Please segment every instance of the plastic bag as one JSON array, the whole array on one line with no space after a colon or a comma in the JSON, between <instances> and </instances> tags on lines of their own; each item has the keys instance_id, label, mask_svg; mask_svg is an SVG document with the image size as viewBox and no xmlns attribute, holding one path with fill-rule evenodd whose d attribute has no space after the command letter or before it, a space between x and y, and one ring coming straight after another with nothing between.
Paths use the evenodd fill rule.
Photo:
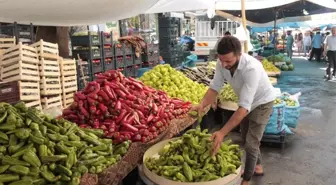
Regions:
<instances>
[{"instance_id":1,"label":"plastic bag","mask_svg":"<svg viewBox=\"0 0 336 185\"><path fill-rule=\"evenodd\" d=\"M62 109L58 107L52 107L54 108L46 109L42 110L43 113L50 116L54 118L56 118L62 115Z\"/></svg>"},{"instance_id":2,"label":"plastic bag","mask_svg":"<svg viewBox=\"0 0 336 185\"><path fill-rule=\"evenodd\" d=\"M300 95L301 95L301 92L300 92L293 95L287 94L289 93L283 93L282 99L287 98L285 97L292 99L290 100L294 100L296 102L296 106L285 106L285 111L284 109L285 118L284 116L285 122L285 123L288 127L295 128L296 128L298 123L298 119L300 115L300 104L298 100Z\"/></svg>"},{"instance_id":3,"label":"plastic bag","mask_svg":"<svg viewBox=\"0 0 336 185\"><path fill-rule=\"evenodd\" d=\"M284 113L285 107L285 103L281 103L283 104L280 104L273 106L273 111L270 118L268 123L266 126L265 130L265 134L279 134L285 132L288 134L292 134L291 130L284 124L285 118L285 111Z\"/></svg>"}]
</instances>

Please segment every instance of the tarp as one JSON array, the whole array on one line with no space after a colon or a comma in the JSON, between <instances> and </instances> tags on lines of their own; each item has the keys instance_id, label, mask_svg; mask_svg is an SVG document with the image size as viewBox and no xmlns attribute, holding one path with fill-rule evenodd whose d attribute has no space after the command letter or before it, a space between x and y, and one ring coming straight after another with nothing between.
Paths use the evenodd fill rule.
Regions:
<instances>
[{"instance_id":1,"label":"tarp","mask_svg":"<svg viewBox=\"0 0 336 185\"><path fill-rule=\"evenodd\" d=\"M11 23L16 21L20 24L28 24L32 23L35 25L58 26L92 25L102 23L119 20L146 13L159 13L164 12L204 10L214 6L214 2L210 0L95 0L97 1L89 0L0 0L0 22L7 22Z\"/></svg>"}]
</instances>

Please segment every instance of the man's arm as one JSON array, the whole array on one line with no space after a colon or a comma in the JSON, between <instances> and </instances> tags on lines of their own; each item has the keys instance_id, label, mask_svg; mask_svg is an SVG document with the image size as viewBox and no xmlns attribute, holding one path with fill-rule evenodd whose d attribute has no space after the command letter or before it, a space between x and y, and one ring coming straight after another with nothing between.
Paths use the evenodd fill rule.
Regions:
<instances>
[{"instance_id":1,"label":"man's arm","mask_svg":"<svg viewBox=\"0 0 336 185\"><path fill-rule=\"evenodd\" d=\"M239 107L238 109L229 120L221 130L221 132L225 135L226 135L234 128L241 123L242 120L247 116L251 109L255 94L257 90L258 86L261 76L262 73L256 69L251 69L245 73L243 78L244 84L241 90L239 98L239 104L238 102Z\"/></svg>"},{"instance_id":2,"label":"man's arm","mask_svg":"<svg viewBox=\"0 0 336 185\"><path fill-rule=\"evenodd\" d=\"M328 37L330 36L327 36L324 42L324 56L326 54L328 45Z\"/></svg>"},{"instance_id":3,"label":"man's arm","mask_svg":"<svg viewBox=\"0 0 336 185\"><path fill-rule=\"evenodd\" d=\"M201 105L202 108L204 108L209 105L213 103L216 99L219 92L222 88L224 84L225 81L223 75L221 71L221 63L218 61L216 64L215 74L213 79L210 84L210 87L203 98L200 105Z\"/></svg>"}]
</instances>

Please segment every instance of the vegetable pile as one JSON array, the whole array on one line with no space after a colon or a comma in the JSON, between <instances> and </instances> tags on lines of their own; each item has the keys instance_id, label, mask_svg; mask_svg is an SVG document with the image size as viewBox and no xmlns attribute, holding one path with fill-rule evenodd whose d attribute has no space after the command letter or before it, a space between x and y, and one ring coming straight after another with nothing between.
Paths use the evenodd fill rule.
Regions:
<instances>
[{"instance_id":1,"label":"vegetable pile","mask_svg":"<svg viewBox=\"0 0 336 185\"><path fill-rule=\"evenodd\" d=\"M114 143L119 143L128 140L146 142L155 138L168 128L170 120L186 116L191 106L191 103L176 99L169 98L165 92L156 90L150 87L146 86L140 81L130 78L126 78L122 73L112 70L96 76L96 81L89 82L87 86L82 91L78 91L74 96L74 103L68 108L63 110L63 117L66 119L76 123L83 128L89 128L102 129L106 138L113 138Z\"/></svg>"},{"instance_id":2,"label":"vegetable pile","mask_svg":"<svg viewBox=\"0 0 336 185\"><path fill-rule=\"evenodd\" d=\"M75 124L62 119L57 120L41 114L36 109L28 109L23 103L19 103L14 106L4 103L0 103L0 144L0 158L2 159L0 165L0 184L19 185L23 184L27 185L36 184L52 184L61 185L63 184L76 185L80 183L80 177L85 173L100 173L104 169L120 160L122 156L127 152L129 143L125 142L115 146L112 145L112 140L108 139L101 139L103 132L89 129L81 129Z\"/></svg>"},{"instance_id":3,"label":"vegetable pile","mask_svg":"<svg viewBox=\"0 0 336 185\"><path fill-rule=\"evenodd\" d=\"M224 102L228 101L233 102L238 102L238 97L235 93L231 86L232 85L226 84L225 84L223 88L222 88L218 97L220 102Z\"/></svg>"},{"instance_id":4,"label":"vegetable pile","mask_svg":"<svg viewBox=\"0 0 336 185\"><path fill-rule=\"evenodd\" d=\"M266 72L280 72L280 70L273 64L266 59L265 58L262 60L262 64Z\"/></svg>"},{"instance_id":5,"label":"vegetable pile","mask_svg":"<svg viewBox=\"0 0 336 185\"><path fill-rule=\"evenodd\" d=\"M297 105L296 101L293 100L288 97L284 97L283 100L285 102L286 106L293 107L297 106Z\"/></svg>"},{"instance_id":6,"label":"vegetable pile","mask_svg":"<svg viewBox=\"0 0 336 185\"><path fill-rule=\"evenodd\" d=\"M283 103L282 99L278 98L276 98L274 102L274 105L279 105Z\"/></svg>"},{"instance_id":7,"label":"vegetable pile","mask_svg":"<svg viewBox=\"0 0 336 185\"><path fill-rule=\"evenodd\" d=\"M176 70L169 65L158 65L151 70L145 73L140 79L145 84L154 88L165 91L171 97L179 98L183 100L192 102L194 104L198 104L202 99L204 95L207 90L207 88L204 84L200 84L195 82L188 78L182 73Z\"/></svg>"},{"instance_id":8,"label":"vegetable pile","mask_svg":"<svg viewBox=\"0 0 336 185\"><path fill-rule=\"evenodd\" d=\"M211 69L212 68L208 68L205 66L199 66L195 69L192 69L188 67L185 67L179 70L186 76L190 79L199 83L201 83L207 86L211 85L210 84L211 79L213 79L215 70Z\"/></svg>"},{"instance_id":9,"label":"vegetable pile","mask_svg":"<svg viewBox=\"0 0 336 185\"><path fill-rule=\"evenodd\" d=\"M231 141L227 141L222 144L219 151L215 156L211 156L212 143L210 140L211 135L207 133L207 130L201 131L199 126L198 128L187 131L182 137L177 140L169 142L159 153L159 157L149 157L145 159L145 164L148 169L157 174L171 180L183 182L202 182L215 180L234 173L241 165L241 153L238 145L230 144Z\"/></svg>"}]
</instances>

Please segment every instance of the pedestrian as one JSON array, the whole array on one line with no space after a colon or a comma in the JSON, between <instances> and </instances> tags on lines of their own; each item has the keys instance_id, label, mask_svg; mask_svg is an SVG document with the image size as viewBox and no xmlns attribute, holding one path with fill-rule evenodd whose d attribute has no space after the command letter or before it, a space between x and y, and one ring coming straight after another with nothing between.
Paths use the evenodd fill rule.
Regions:
<instances>
[{"instance_id":1,"label":"pedestrian","mask_svg":"<svg viewBox=\"0 0 336 185\"><path fill-rule=\"evenodd\" d=\"M303 50L303 38L302 33L299 33L297 39L296 43L298 50L298 56L300 56L300 54Z\"/></svg>"},{"instance_id":2,"label":"pedestrian","mask_svg":"<svg viewBox=\"0 0 336 185\"><path fill-rule=\"evenodd\" d=\"M319 62L320 62L321 58L322 50L321 46L323 41L322 42L322 37L320 33L321 32L317 32L314 36L312 40L312 49L309 60L310 62L315 55L315 60Z\"/></svg>"},{"instance_id":3,"label":"pedestrian","mask_svg":"<svg viewBox=\"0 0 336 185\"><path fill-rule=\"evenodd\" d=\"M324 42L324 56L327 56L328 58L329 66L328 64L326 79L329 80L335 80L335 75L336 69L335 71L336 65L336 27L333 27L332 30L332 35L327 36ZM331 75L331 72L331 68L333 68L333 71Z\"/></svg>"},{"instance_id":4,"label":"pedestrian","mask_svg":"<svg viewBox=\"0 0 336 185\"><path fill-rule=\"evenodd\" d=\"M275 93L267 75L261 63L257 59L242 52L242 47L240 41L236 37L230 36L222 38L218 45L217 50L219 60L217 63L214 78L211 83L209 88L199 105L195 105L192 109L197 111L200 116L206 107L216 101L216 98L219 92L222 88L225 80L231 85L235 93L239 98L239 107L223 128L213 134L211 138L213 141L213 146L212 155L216 154L225 136L233 129L240 124L242 136L245 143L246 159L245 169L242 175L243 180L241 185L248 185L253 175L263 175L264 173L261 163L260 142L269 119L272 112L275 98Z\"/></svg>"},{"instance_id":5,"label":"pedestrian","mask_svg":"<svg viewBox=\"0 0 336 185\"><path fill-rule=\"evenodd\" d=\"M308 56L307 55L307 51L309 54L309 52L311 45L311 39L310 34L311 33L307 32L304 34L303 43L303 47L304 57Z\"/></svg>"},{"instance_id":6,"label":"pedestrian","mask_svg":"<svg viewBox=\"0 0 336 185\"><path fill-rule=\"evenodd\" d=\"M287 31L286 46L287 56L292 59L293 51L293 47L294 39L291 33L291 31Z\"/></svg>"}]
</instances>

